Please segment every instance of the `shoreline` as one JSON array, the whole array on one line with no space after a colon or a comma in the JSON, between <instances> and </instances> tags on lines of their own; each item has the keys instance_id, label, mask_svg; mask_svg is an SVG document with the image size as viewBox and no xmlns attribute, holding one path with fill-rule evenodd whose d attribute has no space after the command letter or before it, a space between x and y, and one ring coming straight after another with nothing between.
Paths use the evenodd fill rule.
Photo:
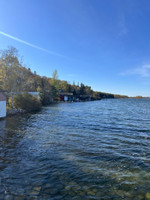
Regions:
<instances>
[{"instance_id":1,"label":"shoreline","mask_svg":"<svg viewBox=\"0 0 150 200\"><path fill-rule=\"evenodd\" d=\"M22 109L16 109L18 108L10 109L10 108L6 110L6 117L0 118L0 120L6 119L8 117L16 115L20 115L29 113L33 113L32 112L28 112ZM55 101L48 105L47 106L55 104L64 103L75 103L79 102L77 103L84 102L91 102L89 101L83 101L79 100L81 101ZM149 99L147 98L103 98L106 99ZM103 99L98 99L100 100L90 100L93 101L99 101ZM44 107L46 106L41 106Z\"/></svg>"},{"instance_id":2,"label":"shoreline","mask_svg":"<svg viewBox=\"0 0 150 200\"><path fill-rule=\"evenodd\" d=\"M26 114L27 112L26 111L22 109L18 109L14 108L15 109L7 109L6 114L7 112L6 117L17 115L20 114Z\"/></svg>"}]
</instances>

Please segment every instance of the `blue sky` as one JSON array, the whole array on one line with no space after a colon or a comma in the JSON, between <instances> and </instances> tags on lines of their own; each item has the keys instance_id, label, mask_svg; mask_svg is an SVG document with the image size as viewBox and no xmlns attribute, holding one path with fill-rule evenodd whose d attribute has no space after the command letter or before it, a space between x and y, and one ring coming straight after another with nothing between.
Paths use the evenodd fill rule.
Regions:
<instances>
[{"instance_id":1,"label":"blue sky","mask_svg":"<svg viewBox=\"0 0 150 200\"><path fill-rule=\"evenodd\" d=\"M17 48L19 52L24 58L24 63L34 71L35 69L38 74L50 77L55 68L58 70L59 78L70 82L83 83L91 86L94 90L119 94L125 94L131 96L141 95L146 96L150 96L150 10L150 0L58 0L0 0L0 49L5 49L11 45Z\"/></svg>"}]
</instances>

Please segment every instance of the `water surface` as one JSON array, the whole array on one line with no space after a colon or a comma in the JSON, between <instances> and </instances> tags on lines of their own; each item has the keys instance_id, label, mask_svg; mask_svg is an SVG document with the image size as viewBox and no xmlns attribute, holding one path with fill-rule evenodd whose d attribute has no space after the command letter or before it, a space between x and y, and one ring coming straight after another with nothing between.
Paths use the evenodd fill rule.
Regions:
<instances>
[{"instance_id":1,"label":"water surface","mask_svg":"<svg viewBox=\"0 0 150 200\"><path fill-rule=\"evenodd\" d=\"M146 99L108 99L100 101L79 103L62 103L43 108L41 112L36 114L10 117L5 120L0 121L0 199L14 200L29 199L55 199L105 199L117 200L124 199L139 200L150 199L150 100Z\"/></svg>"}]
</instances>

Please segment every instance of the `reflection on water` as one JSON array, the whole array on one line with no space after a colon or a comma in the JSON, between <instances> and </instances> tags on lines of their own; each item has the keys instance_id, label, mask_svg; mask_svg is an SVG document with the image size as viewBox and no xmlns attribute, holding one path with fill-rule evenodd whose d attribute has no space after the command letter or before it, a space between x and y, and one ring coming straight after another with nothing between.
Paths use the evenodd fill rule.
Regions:
<instances>
[{"instance_id":1,"label":"reflection on water","mask_svg":"<svg viewBox=\"0 0 150 200\"><path fill-rule=\"evenodd\" d=\"M0 199L69 199L128 199L135 200L150 199L150 104L150 100L114 99L92 102L58 104L45 108L39 113L32 115L27 115L8 118L0 122Z\"/></svg>"}]
</instances>

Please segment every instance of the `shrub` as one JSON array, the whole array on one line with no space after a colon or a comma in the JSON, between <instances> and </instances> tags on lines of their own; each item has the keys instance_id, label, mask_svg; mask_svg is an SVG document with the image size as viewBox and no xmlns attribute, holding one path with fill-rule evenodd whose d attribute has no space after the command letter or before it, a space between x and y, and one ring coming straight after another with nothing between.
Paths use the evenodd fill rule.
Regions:
<instances>
[{"instance_id":1,"label":"shrub","mask_svg":"<svg viewBox=\"0 0 150 200\"><path fill-rule=\"evenodd\" d=\"M39 100L35 97L29 94L25 93L25 94L16 95L14 98L14 104L16 108L19 108L27 111L28 112L32 112L37 111L41 109L41 104Z\"/></svg>"},{"instance_id":2,"label":"shrub","mask_svg":"<svg viewBox=\"0 0 150 200\"><path fill-rule=\"evenodd\" d=\"M7 100L7 108L10 109L12 108L12 97L8 97Z\"/></svg>"},{"instance_id":3,"label":"shrub","mask_svg":"<svg viewBox=\"0 0 150 200\"><path fill-rule=\"evenodd\" d=\"M40 94L41 102L43 106L46 106L51 104L51 97L50 99L51 94L48 92L41 92Z\"/></svg>"}]
</instances>

